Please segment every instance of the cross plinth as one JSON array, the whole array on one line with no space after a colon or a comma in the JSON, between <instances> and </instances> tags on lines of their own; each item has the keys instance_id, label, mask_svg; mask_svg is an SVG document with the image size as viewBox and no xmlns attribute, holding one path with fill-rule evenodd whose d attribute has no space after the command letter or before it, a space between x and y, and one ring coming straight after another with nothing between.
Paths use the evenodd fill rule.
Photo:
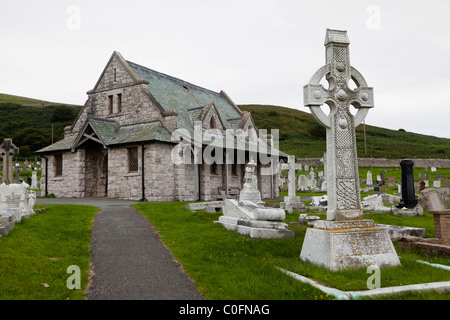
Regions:
<instances>
[{"instance_id":1,"label":"cross plinth","mask_svg":"<svg viewBox=\"0 0 450 320\"><path fill-rule=\"evenodd\" d=\"M322 125L326 127L326 139L327 143L326 158L326 164L328 199L327 220L346 220L361 219L362 211L360 197L355 127L362 123L370 108L374 107L373 98L373 89L367 86L365 79L355 68L350 65L349 52L349 39L346 31L333 30L327 29L325 42L326 52L326 64L317 71L304 88L304 105L309 108L316 120ZM320 107L325 104L329 105L330 112L327 116ZM329 84L329 88L325 88L319 83L324 76ZM349 86L350 79L356 84L357 88L353 90ZM349 109L352 104L357 110L356 115L352 114Z\"/></svg>"},{"instance_id":2,"label":"cross plinth","mask_svg":"<svg viewBox=\"0 0 450 320\"><path fill-rule=\"evenodd\" d=\"M3 143L0 147L0 155L3 159L3 182L8 185L8 184L12 183L13 179L12 159L14 155L18 154L19 152L19 148L18 148L12 143L12 139L4 139Z\"/></svg>"}]
</instances>

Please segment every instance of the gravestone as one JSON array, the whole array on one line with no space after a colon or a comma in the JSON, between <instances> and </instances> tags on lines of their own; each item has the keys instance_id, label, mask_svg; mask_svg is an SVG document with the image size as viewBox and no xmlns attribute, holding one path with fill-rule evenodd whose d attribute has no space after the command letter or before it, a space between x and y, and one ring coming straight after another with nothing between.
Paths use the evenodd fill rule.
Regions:
<instances>
[{"instance_id":1,"label":"gravestone","mask_svg":"<svg viewBox=\"0 0 450 320\"><path fill-rule=\"evenodd\" d=\"M426 178L426 173L419 173L419 178L424 179Z\"/></svg>"},{"instance_id":2,"label":"gravestone","mask_svg":"<svg viewBox=\"0 0 450 320\"><path fill-rule=\"evenodd\" d=\"M444 178L443 174L437 174L436 177L437 180L441 180L441 182Z\"/></svg>"},{"instance_id":3,"label":"gravestone","mask_svg":"<svg viewBox=\"0 0 450 320\"><path fill-rule=\"evenodd\" d=\"M422 180L420 183L419 192L423 191L425 188L425 182Z\"/></svg>"},{"instance_id":4,"label":"gravestone","mask_svg":"<svg viewBox=\"0 0 450 320\"><path fill-rule=\"evenodd\" d=\"M28 190L29 186L25 183L17 184L11 184L7 185L3 183L0 186L0 220L11 217L13 222L20 222L23 217L28 217L34 213L33 208L35 203L36 195L34 191Z\"/></svg>"},{"instance_id":5,"label":"gravestone","mask_svg":"<svg viewBox=\"0 0 450 320\"><path fill-rule=\"evenodd\" d=\"M386 230L375 226L373 220L363 219L359 185L355 128L363 122L370 108L374 107L373 98L373 89L369 87L361 74L350 65L349 52L349 40L346 31L334 30L327 29L325 42L326 52L326 65L319 69L304 88L304 105L309 108L317 121L326 128L327 152L326 150L328 193L327 220L318 220L313 228L308 228L305 237L299 259L324 266L329 269L334 270L358 267L375 264L379 266L386 265L399 266L400 262ZM319 83L325 76L331 87L326 89ZM320 107L326 103L330 108L330 112L327 116ZM351 78L357 86L354 91L347 86ZM354 115L348 110L351 103L358 111Z\"/></svg>"},{"instance_id":6,"label":"gravestone","mask_svg":"<svg viewBox=\"0 0 450 320\"><path fill-rule=\"evenodd\" d=\"M367 173L367 178L366 185L373 185L373 181L372 172L369 170Z\"/></svg>"},{"instance_id":7,"label":"gravestone","mask_svg":"<svg viewBox=\"0 0 450 320\"><path fill-rule=\"evenodd\" d=\"M381 171L379 177L380 175L380 179L381 185L385 185L384 172L385 171Z\"/></svg>"},{"instance_id":8,"label":"gravestone","mask_svg":"<svg viewBox=\"0 0 450 320\"><path fill-rule=\"evenodd\" d=\"M445 188L450 188L450 181L447 177L444 181L443 186Z\"/></svg>"},{"instance_id":9,"label":"gravestone","mask_svg":"<svg viewBox=\"0 0 450 320\"><path fill-rule=\"evenodd\" d=\"M443 201L441 196L437 190L432 188L424 190L419 194L418 199L419 203L423 208L425 210L430 212L433 211L439 211L446 210L446 207L444 201Z\"/></svg>"},{"instance_id":10,"label":"gravestone","mask_svg":"<svg viewBox=\"0 0 450 320\"><path fill-rule=\"evenodd\" d=\"M307 181L306 176L302 174L302 175L299 176L298 183L298 190L302 191L306 191L307 189Z\"/></svg>"},{"instance_id":11,"label":"gravestone","mask_svg":"<svg viewBox=\"0 0 450 320\"><path fill-rule=\"evenodd\" d=\"M408 209L413 209L418 203L416 198L415 200L414 178L414 174L413 170L414 162L409 159L405 159L401 161L400 165L402 169L402 198L398 206L396 207L401 208L405 207Z\"/></svg>"},{"instance_id":12,"label":"gravestone","mask_svg":"<svg viewBox=\"0 0 450 320\"><path fill-rule=\"evenodd\" d=\"M3 177L2 181L7 185L11 183L13 183L13 169L12 160L13 156L19 154L19 148L18 148L12 143L12 139L5 138L7 139L4 139L3 143L0 147L0 154L2 158L3 162Z\"/></svg>"},{"instance_id":13,"label":"gravestone","mask_svg":"<svg viewBox=\"0 0 450 320\"><path fill-rule=\"evenodd\" d=\"M439 180L435 180L433 183L433 187L436 188L441 188L441 181Z\"/></svg>"},{"instance_id":14,"label":"gravestone","mask_svg":"<svg viewBox=\"0 0 450 320\"><path fill-rule=\"evenodd\" d=\"M436 167L431 167L431 172L436 172Z\"/></svg>"},{"instance_id":15,"label":"gravestone","mask_svg":"<svg viewBox=\"0 0 450 320\"><path fill-rule=\"evenodd\" d=\"M305 208L304 202L300 202L300 197L296 195L296 190L295 186L296 178L296 170L301 170L301 164L296 165L295 160L295 155L288 155L288 162L287 166L282 166L281 168L288 169L288 196L284 198L284 202L280 203L280 208L284 209L291 213L295 210L297 211Z\"/></svg>"},{"instance_id":16,"label":"gravestone","mask_svg":"<svg viewBox=\"0 0 450 320\"><path fill-rule=\"evenodd\" d=\"M287 224L283 222L285 218L285 211L279 208L265 207L261 199L260 193L257 187L255 171L256 164L252 160L246 165L245 176L245 181L243 189L246 192L241 192L239 200L233 199L225 199L223 202L223 215L219 217L219 221L214 221L224 226L227 229L251 238L263 238L267 239L282 238L292 238L295 236L294 231L289 230Z\"/></svg>"},{"instance_id":17,"label":"gravestone","mask_svg":"<svg viewBox=\"0 0 450 320\"><path fill-rule=\"evenodd\" d=\"M243 188L240 192L240 200L246 200L251 201L257 204L263 203L261 199L261 195L257 187L257 177L255 173L256 164L252 159L247 165L245 169L244 179L245 181Z\"/></svg>"}]
</instances>

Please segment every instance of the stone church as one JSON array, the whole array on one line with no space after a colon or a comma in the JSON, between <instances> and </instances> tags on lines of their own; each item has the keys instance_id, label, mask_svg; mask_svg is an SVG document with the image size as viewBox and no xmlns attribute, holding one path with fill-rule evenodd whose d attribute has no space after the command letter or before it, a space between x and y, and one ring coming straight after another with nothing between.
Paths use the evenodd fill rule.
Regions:
<instances>
[{"instance_id":1,"label":"stone church","mask_svg":"<svg viewBox=\"0 0 450 320\"><path fill-rule=\"evenodd\" d=\"M114 51L93 89L87 92L88 98L73 124L64 129L64 139L37 151L43 159L41 187L44 194L52 193L57 197L101 197L168 202L178 201L214 200L234 193L242 188L244 181L245 164L256 155L258 165L257 174L259 189L263 198L272 198L278 196L278 175L273 162L267 164L260 161L265 157L286 159L286 155L270 145L274 139L269 135L264 135L256 128L250 113L241 111L224 91L215 92L125 60L118 52ZM212 151L213 163L201 160L213 140L217 147ZM220 144L225 136L231 137L232 143ZM195 145L200 151L201 157L194 157ZM174 161L174 156L183 156L184 162ZM244 161L237 161L237 154L244 156ZM181 148L180 140L189 146Z\"/></svg>"}]
</instances>

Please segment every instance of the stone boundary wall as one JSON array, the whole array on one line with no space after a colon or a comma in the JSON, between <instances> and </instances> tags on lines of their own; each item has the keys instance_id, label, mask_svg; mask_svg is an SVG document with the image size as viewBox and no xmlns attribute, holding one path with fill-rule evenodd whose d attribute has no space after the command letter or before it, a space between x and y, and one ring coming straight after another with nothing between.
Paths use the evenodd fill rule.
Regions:
<instances>
[{"instance_id":1,"label":"stone boundary wall","mask_svg":"<svg viewBox=\"0 0 450 320\"><path fill-rule=\"evenodd\" d=\"M373 158L358 158L358 163L360 167L400 167L400 162L404 159L395 159ZM414 167L423 167L450 168L450 159L411 159L414 163ZM303 165L314 166L323 166L323 164L319 158L297 158L295 162L300 163Z\"/></svg>"}]
</instances>

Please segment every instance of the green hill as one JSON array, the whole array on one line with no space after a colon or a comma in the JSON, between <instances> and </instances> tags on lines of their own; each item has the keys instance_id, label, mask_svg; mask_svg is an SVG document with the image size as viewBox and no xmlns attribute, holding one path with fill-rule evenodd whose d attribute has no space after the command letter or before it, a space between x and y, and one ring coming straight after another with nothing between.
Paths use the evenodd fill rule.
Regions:
<instances>
[{"instance_id":1,"label":"green hill","mask_svg":"<svg viewBox=\"0 0 450 320\"><path fill-rule=\"evenodd\" d=\"M35 156L34 152L52 143L52 125L53 127L53 141L57 141L63 138L63 128L73 122L82 107L4 94L0 94L0 141L4 138L12 138L15 145L20 148L19 159ZM298 110L284 107L264 105L239 105L241 109L251 113L257 127L261 129L279 129L280 149L288 154L294 154L299 158L313 158L322 157L326 147L326 136L325 129L315 120L311 114ZM384 157L393 159L406 158L450 158L450 139L441 138L402 131L393 130L367 125L365 126L367 151L365 154L364 135L364 126L360 125L356 130L358 153L359 157Z\"/></svg>"},{"instance_id":2,"label":"green hill","mask_svg":"<svg viewBox=\"0 0 450 320\"><path fill-rule=\"evenodd\" d=\"M239 105L240 110L250 111L258 129L267 129L269 134L271 129L279 129L280 150L288 154L295 154L297 158L321 158L326 150L326 135L325 128L320 125L311 114L299 110L277 106L261 105ZM436 137L407 132L401 129L397 131L368 125L365 126L367 152L365 152L364 135L364 125L360 125L356 129L358 156L363 157L386 158L390 159L413 158L436 158L443 159L450 158L450 139Z\"/></svg>"},{"instance_id":3,"label":"green hill","mask_svg":"<svg viewBox=\"0 0 450 320\"><path fill-rule=\"evenodd\" d=\"M17 158L21 160L28 157L35 157L34 152L52 143L52 130L53 132L53 141L57 141L63 138L63 128L71 124L81 109L81 106L72 106L29 98L9 95L5 94L0 94L0 141L4 138L12 138L14 144L21 150Z\"/></svg>"}]
</instances>

